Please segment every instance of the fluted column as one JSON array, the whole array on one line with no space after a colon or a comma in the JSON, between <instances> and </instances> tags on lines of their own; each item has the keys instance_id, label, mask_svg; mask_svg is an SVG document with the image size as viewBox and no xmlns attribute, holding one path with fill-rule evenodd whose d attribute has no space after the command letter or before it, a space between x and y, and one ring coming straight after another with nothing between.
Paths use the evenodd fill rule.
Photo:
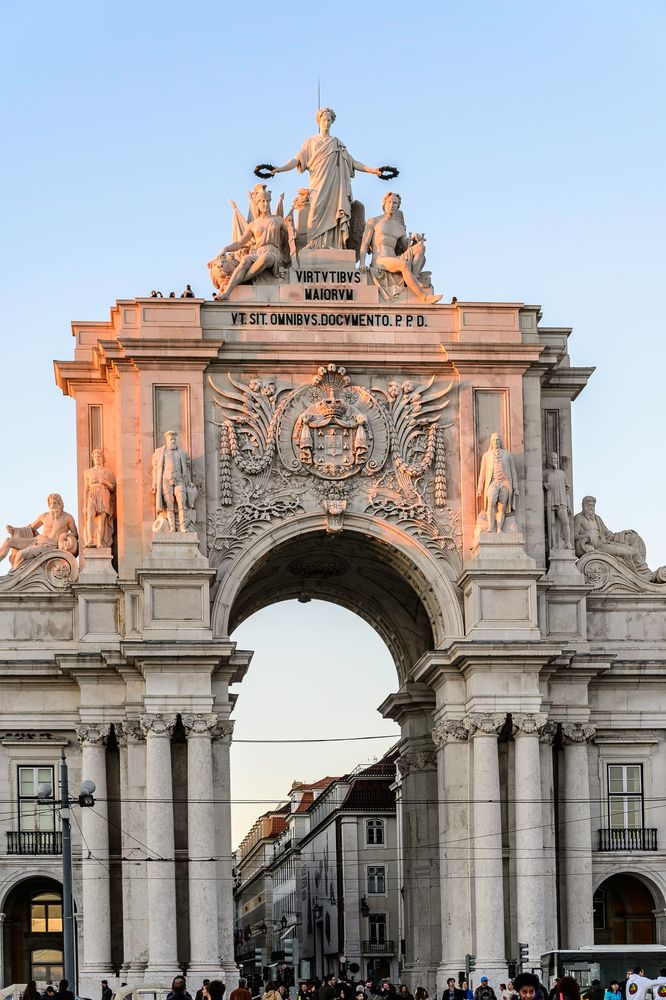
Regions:
<instances>
[{"instance_id":1,"label":"fluted column","mask_svg":"<svg viewBox=\"0 0 666 1000\"><path fill-rule=\"evenodd\" d=\"M146 747L144 731L138 719L124 721L115 728L121 750L120 784L121 806L122 846L123 860L122 864L123 962L123 977L128 982L143 981L148 958L147 931L147 901L145 848L146 840L145 790L146 780Z\"/></svg>"},{"instance_id":2,"label":"fluted column","mask_svg":"<svg viewBox=\"0 0 666 1000\"><path fill-rule=\"evenodd\" d=\"M436 783L437 755L432 742L426 733L426 738L407 739L403 742L396 767L400 777L402 804L402 851L403 869L404 931L406 960L402 978L412 986L423 985L431 994L435 991L441 933L439 926L441 911L437 845L438 833L437 812L423 805L437 796Z\"/></svg>"},{"instance_id":3,"label":"fluted column","mask_svg":"<svg viewBox=\"0 0 666 1000\"><path fill-rule=\"evenodd\" d=\"M141 721L146 737L146 843L148 849L147 878L148 930L148 963L145 976L151 981L166 981L179 971L177 948L176 896L175 884L173 788L171 758L171 736L177 715L165 714L143 715Z\"/></svg>"},{"instance_id":4,"label":"fluted column","mask_svg":"<svg viewBox=\"0 0 666 1000\"><path fill-rule=\"evenodd\" d=\"M593 909L593 891L591 845L591 818L588 743L594 738L595 730L593 726L578 722L562 724L562 734L564 746L564 861L567 939L561 946L575 948L594 944Z\"/></svg>"},{"instance_id":5,"label":"fluted column","mask_svg":"<svg viewBox=\"0 0 666 1000\"><path fill-rule=\"evenodd\" d=\"M541 767L539 747L539 734L548 721L546 715L540 713L512 715L512 731L515 743L514 761L516 798L515 811L516 904L517 938L519 942L527 943L532 964L537 964L545 949L544 879L543 834L539 819L541 815Z\"/></svg>"},{"instance_id":6,"label":"fluted column","mask_svg":"<svg viewBox=\"0 0 666 1000\"><path fill-rule=\"evenodd\" d=\"M474 919L477 968L482 969L495 983L506 975L503 866L502 856L501 809L498 744L498 736L505 723L505 715L492 713L478 713L466 716L463 721L473 740L473 795Z\"/></svg>"},{"instance_id":7,"label":"fluted column","mask_svg":"<svg viewBox=\"0 0 666 1000\"><path fill-rule=\"evenodd\" d=\"M441 958L437 976L437 993L443 993L448 976L456 978L460 969L465 967L465 955L471 951L471 907L469 873L470 832L469 781L469 733L460 720L445 720L437 723L431 733L437 752L441 929Z\"/></svg>"},{"instance_id":8,"label":"fluted column","mask_svg":"<svg viewBox=\"0 0 666 1000\"><path fill-rule=\"evenodd\" d=\"M82 844L83 957L81 972L84 977L98 977L112 972L111 957L111 935L108 804L106 764L106 740L110 731L110 725L102 723L83 723L75 727L81 747L81 770L82 780L92 780L95 784L95 806L82 808L78 812L81 824Z\"/></svg>"},{"instance_id":9,"label":"fluted column","mask_svg":"<svg viewBox=\"0 0 666 1000\"><path fill-rule=\"evenodd\" d=\"M233 860L231 840L231 815L230 808L231 792L229 755L234 722L220 719L213 733L213 779L215 810L217 877L218 943L220 960L224 971L224 980L227 985L227 993L238 985L238 970L234 958L234 947Z\"/></svg>"},{"instance_id":10,"label":"fluted column","mask_svg":"<svg viewBox=\"0 0 666 1000\"><path fill-rule=\"evenodd\" d=\"M555 827L555 798L553 764L553 742L556 731L556 723L548 722L539 731L541 778L543 844L544 920L545 946L544 951L550 951L559 947L557 917L557 893L555 852L556 848Z\"/></svg>"},{"instance_id":11,"label":"fluted column","mask_svg":"<svg viewBox=\"0 0 666 1000\"><path fill-rule=\"evenodd\" d=\"M190 958L188 974L217 979L221 974L218 941L218 914L215 815L213 769L211 737L218 723L216 714L183 714L182 719L187 738L188 813L188 872L190 931Z\"/></svg>"}]
</instances>

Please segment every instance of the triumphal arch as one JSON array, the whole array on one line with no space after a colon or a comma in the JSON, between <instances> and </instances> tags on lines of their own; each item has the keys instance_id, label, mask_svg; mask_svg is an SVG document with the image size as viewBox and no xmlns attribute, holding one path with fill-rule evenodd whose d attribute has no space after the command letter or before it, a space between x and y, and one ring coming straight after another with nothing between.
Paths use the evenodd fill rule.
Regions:
<instances>
[{"instance_id":1,"label":"triumphal arch","mask_svg":"<svg viewBox=\"0 0 666 1000\"><path fill-rule=\"evenodd\" d=\"M73 323L74 356L55 364L57 386L75 402L79 497L50 494L45 513L9 530L0 552L12 565L0 582L0 777L3 801L14 804L0 858L4 982L25 981L35 969L28 944L21 947L20 901L59 882L56 823L34 799L39 769L55 768L61 747L68 746L73 773L96 781L97 807L84 811L75 872L80 990L96 989L100 977L160 983L186 964L189 975L234 978L229 756L235 694L252 658L229 638L236 626L259 608L289 598L322 598L351 608L379 631L395 661L396 685L379 710L399 723L402 735L396 779L401 821L401 881L404 904L404 981L431 988L464 967L469 952L488 976L503 977L520 941L527 944L533 966L547 950L594 943L593 901L619 870L651 892L654 941L666 941L663 814L655 801L666 770L666 576L649 565L638 533L607 528L590 497L573 517L572 404L592 373L569 360L569 330L543 326L539 306L513 302L443 302L440 277L427 271L425 239L396 183L380 185L397 171L361 165L330 132L333 114L318 113L319 130L284 167L259 166L246 211L233 204L232 239L210 263L211 294L117 300L108 321ZM368 211L353 198L352 181L358 169L378 174L376 202ZM287 200L270 192L294 166L309 175L307 188L286 175Z\"/></svg>"}]
</instances>

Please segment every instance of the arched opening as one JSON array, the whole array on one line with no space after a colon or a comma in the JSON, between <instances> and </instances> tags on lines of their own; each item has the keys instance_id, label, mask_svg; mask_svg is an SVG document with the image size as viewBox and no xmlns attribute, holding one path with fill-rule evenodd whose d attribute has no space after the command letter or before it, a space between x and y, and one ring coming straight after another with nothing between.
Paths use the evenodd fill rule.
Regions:
<instances>
[{"instance_id":1,"label":"arched opening","mask_svg":"<svg viewBox=\"0 0 666 1000\"><path fill-rule=\"evenodd\" d=\"M63 934L62 885L53 879L45 877L31 877L22 881L9 892L4 903L5 917L3 931L4 977L5 983L20 983L34 979L39 983L58 982L63 976Z\"/></svg>"},{"instance_id":2,"label":"arched opening","mask_svg":"<svg viewBox=\"0 0 666 1000\"><path fill-rule=\"evenodd\" d=\"M626 944L656 944L656 924L654 911L657 905L653 894L644 881L634 875L626 873L617 873L606 879L596 890L593 901L595 933L595 944L621 945Z\"/></svg>"}]
</instances>

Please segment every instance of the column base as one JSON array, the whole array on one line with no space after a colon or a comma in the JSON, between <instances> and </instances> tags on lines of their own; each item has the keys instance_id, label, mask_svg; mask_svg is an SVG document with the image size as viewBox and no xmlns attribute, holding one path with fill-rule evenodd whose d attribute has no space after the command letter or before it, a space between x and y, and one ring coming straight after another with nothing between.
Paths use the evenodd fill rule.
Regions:
<instances>
[{"instance_id":1,"label":"column base","mask_svg":"<svg viewBox=\"0 0 666 1000\"><path fill-rule=\"evenodd\" d=\"M77 995L89 997L96 996L100 993L100 983L101 979L106 979L112 988L117 988L121 981L117 978L113 968L110 964L107 966L84 966L79 970Z\"/></svg>"},{"instance_id":2,"label":"column base","mask_svg":"<svg viewBox=\"0 0 666 1000\"><path fill-rule=\"evenodd\" d=\"M419 986L424 986L431 997L436 996L436 991L439 993L437 982L438 970L436 966L429 966L416 962L405 964L400 975L400 983L406 982L411 987L412 992Z\"/></svg>"},{"instance_id":3,"label":"column base","mask_svg":"<svg viewBox=\"0 0 666 1000\"><path fill-rule=\"evenodd\" d=\"M222 978L226 986L227 996L231 990L238 988L239 980L241 974L235 962L231 961L222 964L222 969L223 971Z\"/></svg>"},{"instance_id":4,"label":"column base","mask_svg":"<svg viewBox=\"0 0 666 1000\"><path fill-rule=\"evenodd\" d=\"M501 982L507 982L508 972L508 966L505 959L489 959L484 961L482 958L476 957L476 968L471 977L475 984L474 988L479 985L480 977L484 975L488 977L489 983L495 990L496 994L498 993L498 987Z\"/></svg>"},{"instance_id":5,"label":"column base","mask_svg":"<svg viewBox=\"0 0 666 1000\"><path fill-rule=\"evenodd\" d=\"M207 978L211 980L223 979L223 967L217 962L204 963L198 962L191 962L187 968L187 972L188 982L190 978Z\"/></svg>"},{"instance_id":6,"label":"column base","mask_svg":"<svg viewBox=\"0 0 666 1000\"><path fill-rule=\"evenodd\" d=\"M443 995L446 988L447 980L452 976L456 982L456 986L458 986L461 971L465 975L465 956L458 959L454 958L448 959L440 964L436 971L437 975L437 995Z\"/></svg>"}]
</instances>

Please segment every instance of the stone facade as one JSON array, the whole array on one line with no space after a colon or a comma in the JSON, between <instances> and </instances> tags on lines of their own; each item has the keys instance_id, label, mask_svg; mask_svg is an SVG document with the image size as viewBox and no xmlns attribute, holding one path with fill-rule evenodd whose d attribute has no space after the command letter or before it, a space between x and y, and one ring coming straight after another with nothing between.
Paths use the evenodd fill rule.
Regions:
<instances>
[{"instance_id":1,"label":"stone facade","mask_svg":"<svg viewBox=\"0 0 666 1000\"><path fill-rule=\"evenodd\" d=\"M594 942L593 897L618 870L637 879L653 900L652 934L665 943L666 884L661 873L666 828L658 800L666 768L666 588L645 564L635 535L587 532L585 552L547 543L543 469L554 452L572 497L571 405L592 372L570 363L567 330L541 327L539 307L513 303L428 304L406 290L387 302L376 282L356 269L353 250L304 250L282 282L235 286L227 301L136 299L116 302L108 322L74 324L74 360L56 362L57 383L76 405L80 530L90 517L85 479L98 448L115 486L111 547L84 546L79 557L55 544L0 579L0 783L9 809L7 846L0 853L4 980L28 978L27 951L17 945L29 898L60 883L55 839L31 837L36 805L18 794L27 769L54 768L63 744L70 758L73 789L82 776L97 783L98 809L81 813L75 836L79 987L84 995L115 973L128 981L167 981L178 967L234 980L229 755L234 684L242 681L252 654L237 650L229 635L240 621L277 599L319 597L350 607L376 627L394 657L397 687L380 709L402 726L398 779L399 853L403 894L406 979L429 988L459 972L469 951L488 975L503 976L521 940L535 957L551 948ZM170 477L175 515L156 511L155 469ZM179 456L163 455L169 431Z\"/></svg>"}]
</instances>

